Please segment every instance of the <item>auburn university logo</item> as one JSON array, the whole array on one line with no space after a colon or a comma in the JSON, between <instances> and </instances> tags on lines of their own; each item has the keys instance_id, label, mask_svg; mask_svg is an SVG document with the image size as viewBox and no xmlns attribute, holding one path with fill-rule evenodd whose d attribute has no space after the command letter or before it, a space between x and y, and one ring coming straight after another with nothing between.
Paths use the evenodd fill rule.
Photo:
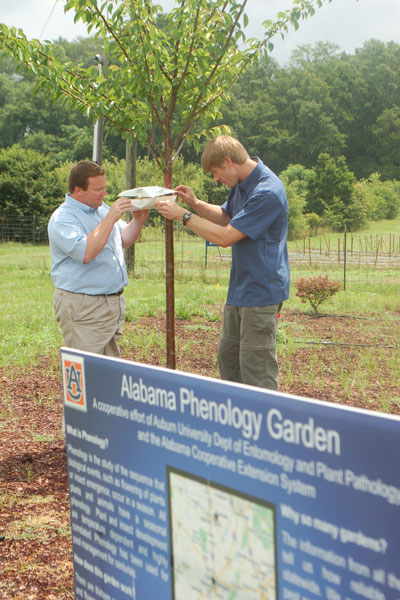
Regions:
<instances>
[{"instance_id":1,"label":"auburn university logo","mask_svg":"<svg viewBox=\"0 0 400 600\"><path fill-rule=\"evenodd\" d=\"M63 385L64 393L64 405L87 412L84 369L84 361L83 357L71 355L62 354Z\"/></svg>"}]
</instances>

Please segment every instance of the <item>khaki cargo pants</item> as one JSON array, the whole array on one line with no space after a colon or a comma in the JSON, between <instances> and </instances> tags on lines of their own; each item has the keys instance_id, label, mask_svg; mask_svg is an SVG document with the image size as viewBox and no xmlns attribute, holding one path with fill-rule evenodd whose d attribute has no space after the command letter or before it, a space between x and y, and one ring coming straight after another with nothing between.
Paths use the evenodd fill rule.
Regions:
<instances>
[{"instance_id":1,"label":"khaki cargo pants","mask_svg":"<svg viewBox=\"0 0 400 600\"><path fill-rule=\"evenodd\" d=\"M218 350L218 361L221 378L227 380L278 391L279 385L278 366L276 352L277 315L281 305L275 305L256 307L241 307L229 305L225 305L223 327L222 334Z\"/></svg>"}]
</instances>

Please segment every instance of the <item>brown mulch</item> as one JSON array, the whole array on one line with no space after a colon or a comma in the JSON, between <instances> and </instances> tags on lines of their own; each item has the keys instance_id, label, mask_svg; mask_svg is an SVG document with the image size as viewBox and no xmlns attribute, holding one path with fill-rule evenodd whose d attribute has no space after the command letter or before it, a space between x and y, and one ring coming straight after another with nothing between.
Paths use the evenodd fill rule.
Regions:
<instances>
[{"instance_id":1,"label":"brown mulch","mask_svg":"<svg viewBox=\"0 0 400 600\"><path fill-rule=\"evenodd\" d=\"M45 357L35 366L28 369L16 367L0 369L0 599L29 600L65 600L73 598L73 573L66 464L60 427L62 407L62 394L60 374L54 357ZM280 323L280 340L287 340L280 347L281 391L293 394L351 406L400 414L400 355L397 332L400 315L384 320L375 315L360 320L343 317L328 317L312 318L306 314L285 310ZM221 324L200 319L176 322L176 368L184 371L218 378L216 356ZM132 338L153 330L164 336L165 324L163 317L147 317L125 325ZM148 349L146 355L140 355L133 349L123 357L155 365L165 365L164 357L156 346Z\"/></svg>"}]
</instances>

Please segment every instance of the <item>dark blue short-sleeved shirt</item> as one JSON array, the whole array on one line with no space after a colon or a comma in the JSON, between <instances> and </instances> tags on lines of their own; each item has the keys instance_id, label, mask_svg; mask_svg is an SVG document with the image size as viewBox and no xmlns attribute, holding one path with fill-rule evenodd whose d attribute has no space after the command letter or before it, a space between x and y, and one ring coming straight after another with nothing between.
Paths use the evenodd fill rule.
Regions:
<instances>
[{"instance_id":1,"label":"dark blue short-sleeved shirt","mask_svg":"<svg viewBox=\"0 0 400 600\"><path fill-rule=\"evenodd\" d=\"M260 159L256 158L258 164L249 176L242 182L231 189L227 200L222 207L231 220L230 224L247 236L232 245L232 262L227 304L238 306L265 306L280 303L289 297L290 276L287 245L288 217L288 201L283 183Z\"/></svg>"}]
</instances>

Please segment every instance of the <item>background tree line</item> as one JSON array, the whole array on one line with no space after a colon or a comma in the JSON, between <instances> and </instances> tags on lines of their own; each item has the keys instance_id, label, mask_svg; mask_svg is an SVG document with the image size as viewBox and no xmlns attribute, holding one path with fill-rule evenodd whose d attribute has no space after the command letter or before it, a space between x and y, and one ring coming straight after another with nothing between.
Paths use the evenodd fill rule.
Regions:
<instances>
[{"instance_id":1,"label":"background tree line","mask_svg":"<svg viewBox=\"0 0 400 600\"><path fill-rule=\"evenodd\" d=\"M400 160L400 45L371 40L351 56L328 42L298 47L287 65L282 66L264 54L237 82L222 107L220 123L226 123L252 154L257 155L284 179L290 200L290 236L297 237L312 232L323 224L337 230L361 228L370 219L393 218L397 216L400 204ZM61 201L66 190L65 182L71 163L92 156L93 125L83 114L59 103L53 105L45 94L35 90L35 78L24 73L8 57L0 56L0 216L34 215L46 218ZM221 204L227 192L202 173L198 156L192 147L185 146L174 172L174 182L190 182L201 198ZM106 126L103 150L111 199L124 188L124 171L125 141L111 133ZM99 53L99 39L79 38L73 42L60 39L55 42L57 54L76 63L84 63ZM155 169L144 150L138 147L138 185L162 184L159 172Z\"/></svg>"}]
</instances>

